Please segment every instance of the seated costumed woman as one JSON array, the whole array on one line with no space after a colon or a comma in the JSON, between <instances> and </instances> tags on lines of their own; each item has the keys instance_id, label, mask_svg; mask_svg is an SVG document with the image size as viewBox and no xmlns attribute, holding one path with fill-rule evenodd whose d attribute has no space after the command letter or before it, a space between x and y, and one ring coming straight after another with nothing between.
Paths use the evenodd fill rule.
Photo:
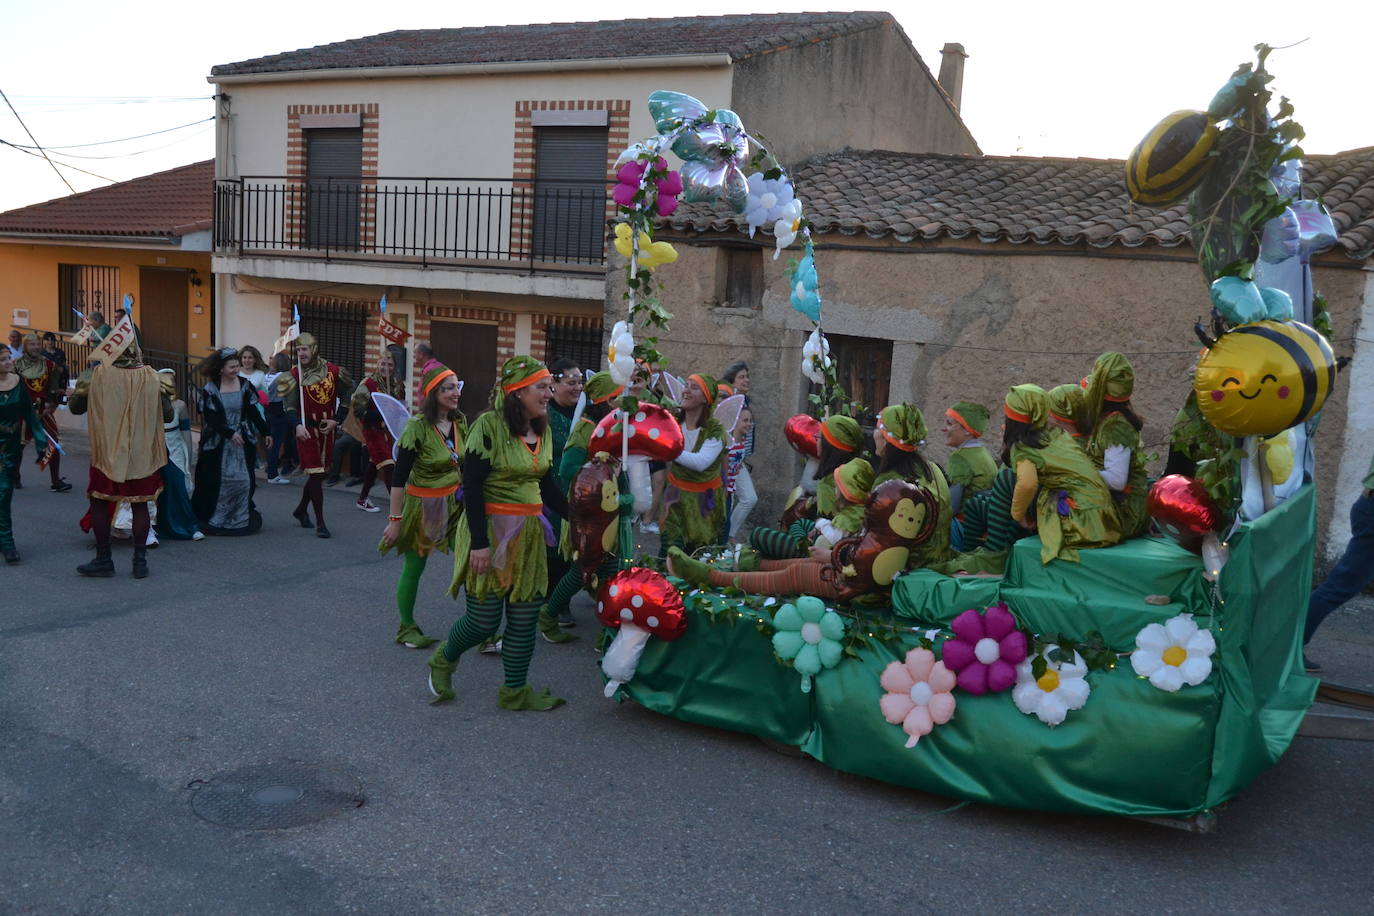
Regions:
<instances>
[{"instance_id":1,"label":"seated costumed woman","mask_svg":"<svg viewBox=\"0 0 1374 916\"><path fill-rule=\"evenodd\" d=\"M729 442L726 431L710 412L719 394L715 378L700 374L691 374L683 389L678 416L684 437L685 449L669 468L663 503L666 508L658 556L664 557L670 547L678 547L690 554L699 548L719 543L725 516L725 504L722 473Z\"/></svg>"},{"instance_id":2,"label":"seated costumed woman","mask_svg":"<svg viewBox=\"0 0 1374 916\"><path fill-rule=\"evenodd\" d=\"M949 485L942 470L921 455L919 446L924 442L927 431L922 412L912 405L890 405L880 412L874 433L875 451L880 461L875 485L894 479L905 480L927 490L935 499L939 507L938 521L929 539L911 551L907 568L920 568L940 563L949 558L952 515Z\"/></svg>"},{"instance_id":3,"label":"seated costumed woman","mask_svg":"<svg viewBox=\"0 0 1374 916\"><path fill-rule=\"evenodd\" d=\"M1134 384L1134 371L1128 359L1122 353L1108 352L1099 356L1089 377L1085 396L1086 412L1090 427L1086 449L1111 490L1116 503L1123 540L1144 535L1148 522L1146 503L1149 489L1145 458L1141 447L1140 432L1144 423L1133 409L1130 401Z\"/></svg>"},{"instance_id":4,"label":"seated costumed woman","mask_svg":"<svg viewBox=\"0 0 1374 916\"><path fill-rule=\"evenodd\" d=\"M591 436L597 425L614 407L613 400L624 392L624 386L616 385L608 372L597 372L586 379L583 390L586 400L585 409L571 429L565 444L557 471L560 484L571 500L573 484L579 472L590 457L588 450ZM562 631L559 625L571 626L570 601L584 587L580 568L571 562L575 559L570 518L563 525L559 545L562 556L570 565L551 591L547 604L540 610L538 630L548 642L559 644L575 641L577 636ZM608 552L596 573L596 582L604 581L618 569L618 558L614 552ZM621 472L619 489L622 494L628 494L628 483Z\"/></svg>"},{"instance_id":5,"label":"seated costumed woman","mask_svg":"<svg viewBox=\"0 0 1374 916\"><path fill-rule=\"evenodd\" d=\"M208 535L250 535L261 528L262 519L253 502L256 483L254 471L258 437L267 438L268 428L254 385L239 375L241 366L238 351L233 348L223 348L205 359L198 369L207 380L197 395L203 424L197 457L192 505L201 527Z\"/></svg>"},{"instance_id":6,"label":"seated costumed woman","mask_svg":"<svg viewBox=\"0 0 1374 916\"><path fill-rule=\"evenodd\" d=\"M833 518L836 512L834 472L846 462L858 456L863 442L863 432L857 421L848 416L832 415L824 419L820 426L819 461L814 478L804 476L801 482L803 492L815 494L815 517ZM810 534L815 527L815 520L804 518L792 523L785 531L759 526L751 532L750 545L761 558L782 559L807 556L811 545Z\"/></svg>"},{"instance_id":7,"label":"seated costumed woman","mask_svg":"<svg viewBox=\"0 0 1374 916\"><path fill-rule=\"evenodd\" d=\"M1070 436L1052 435L1046 428L1049 401L1043 389L1030 383L1011 387L1004 403L1003 462L1014 470L1016 478L1010 515L1025 527L1036 527L1042 543L1041 560L1046 564L1057 558L1077 562L1079 549L1111 546L1120 540L1119 523L1110 491L1091 461Z\"/></svg>"},{"instance_id":8,"label":"seated costumed woman","mask_svg":"<svg viewBox=\"0 0 1374 916\"><path fill-rule=\"evenodd\" d=\"M393 546L404 562L396 593L399 619L395 642L410 648L425 648L436 641L425 635L415 622L413 614L420 579L432 552L450 553L461 517L462 452L467 425L458 409L462 387L453 370L431 360L420 382L421 403L419 413L408 420L398 441L397 458L390 477L388 522L378 548L384 556Z\"/></svg>"},{"instance_id":9,"label":"seated costumed woman","mask_svg":"<svg viewBox=\"0 0 1374 916\"><path fill-rule=\"evenodd\" d=\"M516 356L504 364L492 396L492 407L475 420L464 443L463 466L465 524L459 526L454 549L455 567L449 594L456 599L460 588L466 591L466 611L429 659L429 686L437 702L454 698L451 679L460 655L496 634L505 614L502 659L505 679L499 693L498 705L511 710L548 710L565 702L544 690L537 693L525 683L535 644L537 619L547 582L547 546L556 543L542 513L546 504L561 516L567 516L566 500L552 467L552 443L546 420L552 394L549 371L530 356Z\"/></svg>"},{"instance_id":10,"label":"seated costumed woman","mask_svg":"<svg viewBox=\"0 0 1374 916\"><path fill-rule=\"evenodd\" d=\"M1061 433L1066 434L1076 440L1083 447L1086 436L1084 431L1088 426L1086 419L1085 389L1077 384L1065 384L1054 387L1047 392L1048 402L1048 411L1047 428L1051 434Z\"/></svg>"},{"instance_id":11,"label":"seated costumed woman","mask_svg":"<svg viewBox=\"0 0 1374 916\"><path fill-rule=\"evenodd\" d=\"M831 545L859 531L863 527L865 503L873 486L875 476L871 465L863 458L855 458L836 469L831 476L835 489L833 519L819 518L815 524L820 537L807 556L801 558L760 560L759 571L737 572L713 568L692 558L677 548L670 549L667 566L671 573L699 587L737 587L751 594L778 595L810 595L830 600L837 599L839 594L833 583L822 578L821 571L830 564L832 556Z\"/></svg>"}]
</instances>

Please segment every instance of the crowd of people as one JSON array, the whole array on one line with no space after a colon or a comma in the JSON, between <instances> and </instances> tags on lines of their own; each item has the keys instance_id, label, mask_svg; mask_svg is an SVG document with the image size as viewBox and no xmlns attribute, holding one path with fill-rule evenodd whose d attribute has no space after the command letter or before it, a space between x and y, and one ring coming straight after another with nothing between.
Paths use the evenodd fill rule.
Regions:
<instances>
[{"instance_id":1,"label":"crowd of people","mask_svg":"<svg viewBox=\"0 0 1374 916\"><path fill-rule=\"evenodd\" d=\"M106 361L92 361L67 395L66 359L54 339L15 333L0 361L0 551L8 563L20 562L9 515L24 448L32 440L57 492L72 489L59 475L60 447L54 412L64 398L72 415L88 415L91 455L85 528L94 533L97 556L77 569L85 577L115 574L110 542L122 530L134 541L133 576L148 576L147 549L159 540L251 535L264 525L255 501L260 462L268 484L302 483L293 519L327 539L323 490L341 479L343 458L351 453L358 510L379 514L370 492L380 481L387 515L378 550L399 555L397 645L434 649L427 662L434 702L452 699L456 663L469 650L501 652L504 674L497 701L508 710L547 710L564 700L526 682L535 644L574 642L571 598L612 575L621 563L607 530L607 554L593 576L575 566L568 505L577 476L591 455L591 433L624 394L675 413L685 446L671 462L648 462L645 500L632 499L626 468L615 468L619 494L610 511L658 538L665 570L695 587L735 587L751 593L840 599L836 579L824 573L836 544L860 532L869 495L888 480L905 480L926 492L937 516L932 535L911 551L908 566L952 574L1000 574L1014 540L1036 532L1042 562L1075 561L1081 552L1145 534L1148 483L1140 434L1143 422L1133 407L1134 368L1121 353L1103 353L1082 380L1047 389L1026 383L1010 388L1001 406L1001 442L991 443L988 407L965 399L946 408L940 428L949 454L943 466L927 455L929 428L922 409L900 402L873 413L871 437L855 417L834 413L818 421L817 456L807 462L780 525L747 525L758 500L749 461L758 437L774 434L753 427L749 366L734 362L718 378L696 371L680 379L640 363L625 390L606 372L587 373L571 358L506 360L485 411L470 420L458 410L463 382L422 343L415 347L416 391L406 388L400 347L385 349L373 370L356 385L347 370L325 358L309 332L267 361L254 346L220 348L200 362L194 398L202 429L192 450L190 413L170 371L145 366L137 338ZM415 616L420 579L435 552L453 556L449 595L465 604L441 641L424 633ZM94 341L112 333L100 315L93 315Z\"/></svg>"}]
</instances>

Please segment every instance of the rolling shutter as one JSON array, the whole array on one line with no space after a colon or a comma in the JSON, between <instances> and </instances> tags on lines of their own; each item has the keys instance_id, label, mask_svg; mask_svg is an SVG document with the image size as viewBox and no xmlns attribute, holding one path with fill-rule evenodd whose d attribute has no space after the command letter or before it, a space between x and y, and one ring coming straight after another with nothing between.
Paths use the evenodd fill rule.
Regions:
<instances>
[{"instance_id":1,"label":"rolling shutter","mask_svg":"<svg viewBox=\"0 0 1374 916\"><path fill-rule=\"evenodd\" d=\"M307 236L309 247L351 250L358 248L362 161L362 128L323 128L305 131L306 138L308 203Z\"/></svg>"},{"instance_id":2,"label":"rolling shutter","mask_svg":"<svg viewBox=\"0 0 1374 916\"><path fill-rule=\"evenodd\" d=\"M599 263L603 257L607 199L606 166L608 131L603 127L550 127L536 129L536 162L534 255L537 259Z\"/></svg>"}]
</instances>

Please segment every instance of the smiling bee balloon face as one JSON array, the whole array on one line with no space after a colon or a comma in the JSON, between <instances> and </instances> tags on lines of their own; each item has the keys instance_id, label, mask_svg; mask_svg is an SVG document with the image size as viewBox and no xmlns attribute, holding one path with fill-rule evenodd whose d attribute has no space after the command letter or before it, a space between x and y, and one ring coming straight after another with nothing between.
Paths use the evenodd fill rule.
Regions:
<instances>
[{"instance_id":1,"label":"smiling bee balloon face","mask_svg":"<svg viewBox=\"0 0 1374 916\"><path fill-rule=\"evenodd\" d=\"M1199 408L1206 419L1219 430L1235 436L1272 435L1307 419L1320 410L1335 384L1336 372L1335 355L1323 336L1303 323L1265 320L1237 327L1224 334L1199 360L1193 385Z\"/></svg>"}]
</instances>

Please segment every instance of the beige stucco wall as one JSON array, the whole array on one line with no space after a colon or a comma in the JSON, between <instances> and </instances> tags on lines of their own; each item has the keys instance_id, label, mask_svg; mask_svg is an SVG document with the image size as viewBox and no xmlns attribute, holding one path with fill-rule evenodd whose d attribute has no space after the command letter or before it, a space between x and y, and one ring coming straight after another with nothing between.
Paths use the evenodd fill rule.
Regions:
<instances>
[{"instance_id":1,"label":"beige stucco wall","mask_svg":"<svg viewBox=\"0 0 1374 916\"><path fill-rule=\"evenodd\" d=\"M508 178L513 172L515 102L523 100L633 100L629 135L635 140L655 133L645 102L650 91L660 88L678 89L701 98L707 104L726 105L731 95L731 73L729 67L646 70L584 71L250 84L224 87L232 95L230 124L218 120L219 148L228 156L216 164L219 176L286 175L288 105L377 103L379 132L378 175L385 176Z\"/></svg>"},{"instance_id":2,"label":"beige stucco wall","mask_svg":"<svg viewBox=\"0 0 1374 916\"><path fill-rule=\"evenodd\" d=\"M761 134L785 163L796 163L811 156L845 147L915 152L978 154L979 148L926 67L893 22L886 26L743 60L735 66L733 103L748 128Z\"/></svg>"},{"instance_id":3,"label":"beige stucco wall","mask_svg":"<svg viewBox=\"0 0 1374 916\"><path fill-rule=\"evenodd\" d=\"M1047 387L1080 379L1103 350L1128 352L1137 371L1135 405L1147 422L1142 436L1148 451L1158 455L1151 472L1162 469L1171 421L1189 391L1188 373L1199 347L1191 326L1210 309L1202 276L1188 252L1113 252L1101 257L1073 251L957 240L924 248L867 239L824 241L817 254L827 332L894 341L890 401L906 400L923 409L931 429L927 453L942 462L948 453L938 429L946 406L963 398L979 400L995 411L1008 386L1030 381ZM719 371L735 358L748 360L756 393L757 466L771 469L757 479L762 501L754 522L773 521L800 467L779 434L784 419L805 404L798 354L810 324L789 306L782 260L765 259L766 292L760 309L719 308L716 303L718 248L683 239L677 263L660 269L666 307L676 315L659 348L670 357L674 371ZM1346 372L1327 406L1318 437L1319 532L1327 532L1345 443L1350 376ZM1365 274L1337 255L1333 267L1317 268L1317 286L1330 300L1337 341L1353 337L1367 296ZM607 292L607 323L623 316L622 285L617 280ZM1338 354L1352 351L1348 341L1337 345ZM996 432L989 441L1000 448Z\"/></svg>"}]
</instances>

